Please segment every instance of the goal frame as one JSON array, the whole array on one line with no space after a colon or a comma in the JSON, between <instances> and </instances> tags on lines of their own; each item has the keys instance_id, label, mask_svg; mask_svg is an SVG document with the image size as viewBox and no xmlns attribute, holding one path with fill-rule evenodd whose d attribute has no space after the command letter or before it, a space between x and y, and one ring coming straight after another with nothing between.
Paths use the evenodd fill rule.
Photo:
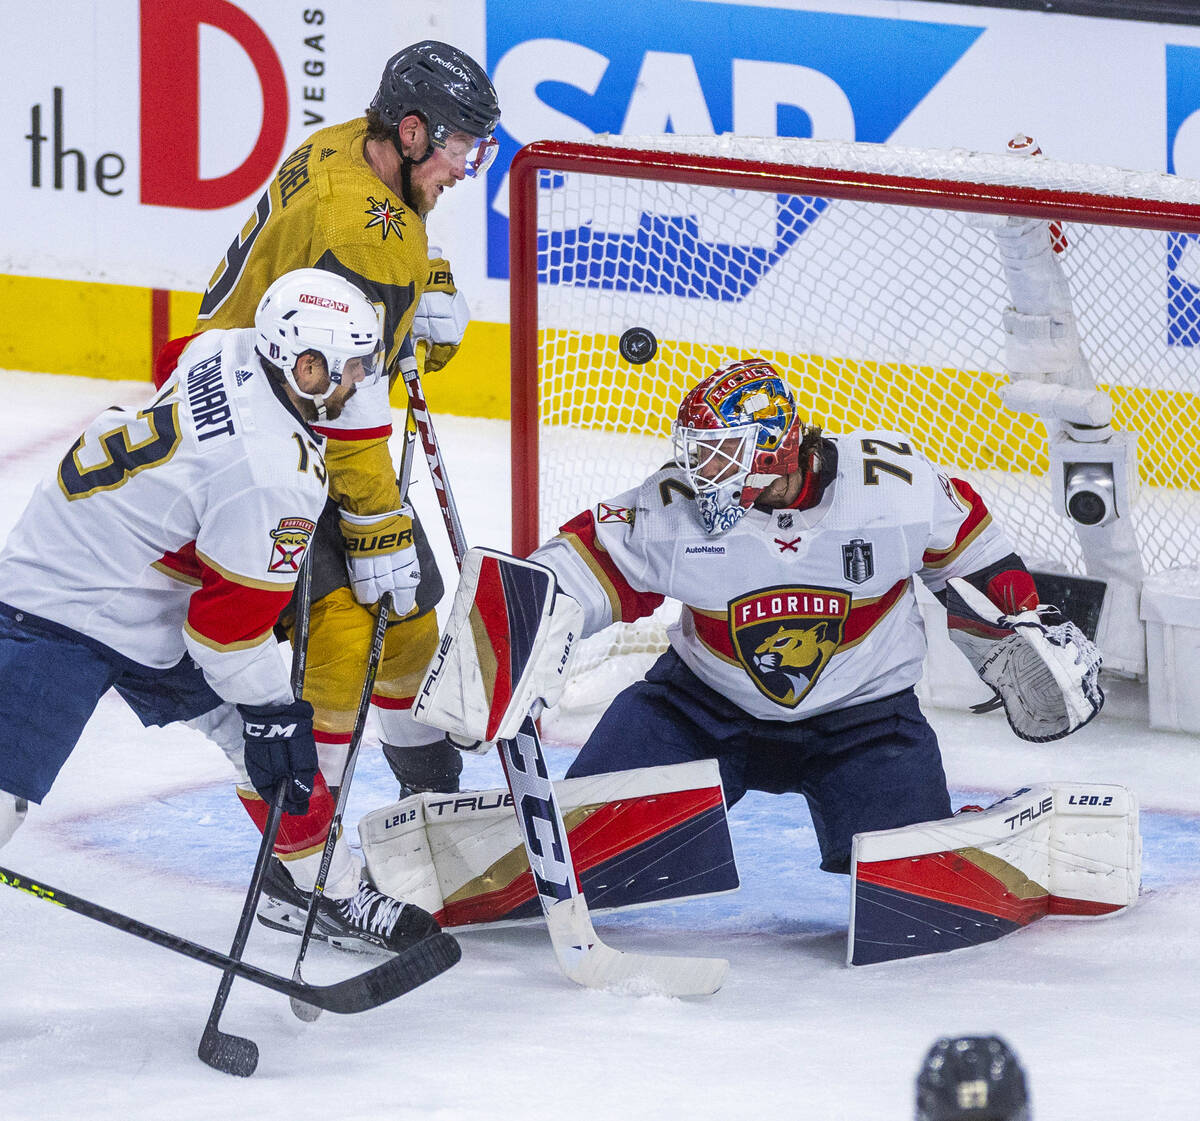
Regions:
<instances>
[{"instance_id":1,"label":"goal frame","mask_svg":"<svg viewBox=\"0 0 1200 1121\"><path fill-rule=\"evenodd\" d=\"M1125 195L865 171L720 156L709 156L571 141L539 140L520 148L509 167L512 543L514 554L524 557L540 544L538 522L539 506L538 232L537 193L539 172L569 172L647 180L665 179L690 185L733 188L771 194L793 194L994 215L1096 223L1166 232L1200 234L1200 204Z\"/></svg>"}]
</instances>

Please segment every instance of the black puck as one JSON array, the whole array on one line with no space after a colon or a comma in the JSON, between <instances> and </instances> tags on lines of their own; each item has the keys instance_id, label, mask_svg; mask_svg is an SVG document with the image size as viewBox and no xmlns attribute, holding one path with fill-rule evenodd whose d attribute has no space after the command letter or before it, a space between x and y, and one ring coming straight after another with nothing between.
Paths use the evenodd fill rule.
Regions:
<instances>
[{"instance_id":1,"label":"black puck","mask_svg":"<svg viewBox=\"0 0 1200 1121\"><path fill-rule=\"evenodd\" d=\"M619 350L622 357L632 364L641 365L651 360L657 352L658 346L657 339L650 330L640 327L631 327L623 332L619 340Z\"/></svg>"}]
</instances>

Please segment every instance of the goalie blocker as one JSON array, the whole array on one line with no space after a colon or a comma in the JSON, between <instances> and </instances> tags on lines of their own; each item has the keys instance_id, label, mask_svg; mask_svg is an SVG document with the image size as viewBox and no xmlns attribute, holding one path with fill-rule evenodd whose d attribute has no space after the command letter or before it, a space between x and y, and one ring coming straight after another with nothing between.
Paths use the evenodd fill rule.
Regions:
<instances>
[{"instance_id":1,"label":"goalie blocker","mask_svg":"<svg viewBox=\"0 0 1200 1121\"><path fill-rule=\"evenodd\" d=\"M441 642L415 698L412 714L418 720L448 733L457 740L488 742L515 737L525 717L540 704L549 707L560 697L583 620L582 609L572 598L556 591L556 578L548 567L489 549L472 548L464 558L457 592Z\"/></svg>"}]
</instances>

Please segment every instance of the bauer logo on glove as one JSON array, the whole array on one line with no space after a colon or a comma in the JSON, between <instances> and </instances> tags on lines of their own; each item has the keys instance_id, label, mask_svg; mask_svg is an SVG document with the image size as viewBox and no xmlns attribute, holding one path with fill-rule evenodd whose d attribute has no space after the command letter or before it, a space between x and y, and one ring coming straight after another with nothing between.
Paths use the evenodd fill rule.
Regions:
<instances>
[{"instance_id":1,"label":"bauer logo on glove","mask_svg":"<svg viewBox=\"0 0 1200 1121\"><path fill-rule=\"evenodd\" d=\"M413 538L411 511L405 506L398 510L369 515L361 515L342 510L340 514L340 529L345 543L347 568L352 590L357 601L368 606L378 603L385 592L392 592L392 613L402 617L412 610L420 577L420 569Z\"/></svg>"}]
</instances>

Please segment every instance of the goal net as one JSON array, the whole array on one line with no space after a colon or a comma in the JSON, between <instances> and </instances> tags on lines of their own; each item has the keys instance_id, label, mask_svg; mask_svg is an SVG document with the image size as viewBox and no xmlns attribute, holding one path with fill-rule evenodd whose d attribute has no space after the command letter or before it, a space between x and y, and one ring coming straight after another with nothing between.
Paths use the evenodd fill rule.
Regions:
<instances>
[{"instance_id":1,"label":"goal net","mask_svg":"<svg viewBox=\"0 0 1200 1121\"><path fill-rule=\"evenodd\" d=\"M1200 408L1200 183L1171 176L1018 156L812 140L660 136L651 138L597 137L586 143L538 142L517 153L510 172L514 550L523 555L575 514L634 485L670 457L670 423L687 388L722 364L757 354L773 362L795 391L802 417L832 433L879 426L907 432L927 455L975 485L1033 567L1083 574L1083 555L1072 524L1051 499L1047 426L1039 416L1005 408L1000 392L1018 373L1007 366L1005 312L1013 300L993 230L1007 221L1044 219L1071 292L1079 343L1096 390L1111 401L1113 429L1138 433L1139 494L1131 519L1147 573L1194 562L1200 535L1200 457L1195 436ZM589 639L578 662L603 700L665 643L661 618ZM620 348L621 337L633 327L650 333L658 347L652 359ZM641 660L597 685L593 669L616 653Z\"/></svg>"}]
</instances>

